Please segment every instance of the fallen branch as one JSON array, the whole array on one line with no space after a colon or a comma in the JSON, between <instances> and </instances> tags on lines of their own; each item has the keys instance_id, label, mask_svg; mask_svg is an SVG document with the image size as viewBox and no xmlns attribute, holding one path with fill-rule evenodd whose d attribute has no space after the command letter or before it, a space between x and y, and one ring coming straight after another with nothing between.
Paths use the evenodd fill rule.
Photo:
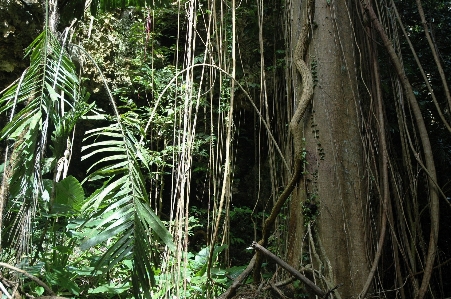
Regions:
<instances>
[{"instance_id":1,"label":"fallen branch","mask_svg":"<svg viewBox=\"0 0 451 299\"><path fill-rule=\"evenodd\" d=\"M325 299L334 291L343 284L338 285L326 292L322 291L319 287L306 277L294 268L289 265L281 259L265 248L256 242L254 241L251 246L258 251L274 260L278 264L287 271L306 285L317 295L321 298ZM251 260L245 270L237 277L235 279L231 286L222 294L215 299L226 299L230 298L235 295L237 289L241 286L252 270L254 266L257 254L255 254ZM280 283L272 284L271 287L284 285L292 281L290 280Z\"/></svg>"},{"instance_id":2,"label":"fallen branch","mask_svg":"<svg viewBox=\"0 0 451 299\"><path fill-rule=\"evenodd\" d=\"M29 278L35 282L39 285L43 287L46 291L48 293L52 296L55 296L55 293L51 290L52 289L39 279L33 275L23 270L6 263L0 262L0 266L3 267L4 267L22 274Z\"/></svg>"},{"instance_id":3,"label":"fallen branch","mask_svg":"<svg viewBox=\"0 0 451 299\"><path fill-rule=\"evenodd\" d=\"M274 283L275 286L278 287L282 287L291 283L295 280L293 277L291 277L285 280ZM264 290L269 290L271 287L271 285L269 286L264 287Z\"/></svg>"},{"instance_id":4,"label":"fallen branch","mask_svg":"<svg viewBox=\"0 0 451 299\"><path fill-rule=\"evenodd\" d=\"M272 259L283 268L295 277L301 281L307 286L317 295L321 298L326 298L324 297L328 294L323 291L316 285L310 280L284 261L256 242L253 242L252 245L253 248L259 251L267 256Z\"/></svg>"},{"instance_id":5,"label":"fallen branch","mask_svg":"<svg viewBox=\"0 0 451 299\"><path fill-rule=\"evenodd\" d=\"M282 291L271 281L270 280L270 285L271 287L280 297L286 299L284 298L288 298L288 297L284 295Z\"/></svg>"}]
</instances>

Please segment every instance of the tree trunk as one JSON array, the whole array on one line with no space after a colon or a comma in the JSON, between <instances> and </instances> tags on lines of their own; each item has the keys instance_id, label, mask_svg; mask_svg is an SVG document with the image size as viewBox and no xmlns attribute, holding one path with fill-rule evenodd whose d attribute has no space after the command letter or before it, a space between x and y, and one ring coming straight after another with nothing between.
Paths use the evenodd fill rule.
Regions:
<instances>
[{"instance_id":1,"label":"tree trunk","mask_svg":"<svg viewBox=\"0 0 451 299\"><path fill-rule=\"evenodd\" d=\"M359 94L357 88L356 60L354 32L350 22L351 9L355 7L344 0L316 1L315 6L314 28L307 61L311 68L316 84L312 106L304 117L304 133L306 146L306 201L318 205L319 215L314 215L314 211L304 211L304 220L291 220L298 226L290 225L290 236L298 236L290 239L289 248L293 250L297 249L298 254L290 252L288 259L293 266L300 257L300 236L302 239L304 248L308 248L310 263L326 278L321 282L326 291L337 284L344 283L338 290L343 298L359 295L369 271L370 264L367 258L365 216L367 196L366 183L367 176L364 168L363 147L360 135L358 107L359 103ZM292 203L292 211L300 214L299 196ZM292 31L296 32L298 18L293 18L295 22ZM298 95L301 88L298 77L296 89ZM294 3L293 7L301 7L300 3ZM301 183L299 189L305 188ZM296 194L304 194L301 190Z\"/></svg>"}]
</instances>

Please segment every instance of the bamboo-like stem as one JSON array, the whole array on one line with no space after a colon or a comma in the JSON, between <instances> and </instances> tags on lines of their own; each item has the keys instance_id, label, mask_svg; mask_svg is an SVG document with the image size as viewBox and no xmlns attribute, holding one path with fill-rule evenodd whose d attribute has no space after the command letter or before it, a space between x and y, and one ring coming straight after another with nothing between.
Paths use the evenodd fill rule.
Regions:
<instances>
[{"instance_id":1,"label":"bamboo-like stem","mask_svg":"<svg viewBox=\"0 0 451 299\"><path fill-rule=\"evenodd\" d=\"M208 279L211 279L211 272L210 272L213 261L213 256L215 244L219 229L219 222L221 218L224 204L229 202L230 191L229 190L231 182L231 144L233 125L234 99L236 64L236 37L235 0L232 0L232 68L230 94L230 101L228 115L227 130L225 156L225 167L220 200L219 205L216 222L214 227L209 256L207 270L207 275Z\"/></svg>"}]
</instances>

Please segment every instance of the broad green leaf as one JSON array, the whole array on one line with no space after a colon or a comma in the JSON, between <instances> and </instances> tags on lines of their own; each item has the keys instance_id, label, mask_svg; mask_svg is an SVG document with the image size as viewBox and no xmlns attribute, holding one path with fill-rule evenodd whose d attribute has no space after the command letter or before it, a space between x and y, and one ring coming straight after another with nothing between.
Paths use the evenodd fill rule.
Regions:
<instances>
[{"instance_id":1,"label":"broad green leaf","mask_svg":"<svg viewBox=\"0 0 451 299\"><path fill-rule=\"evenodd\" d=\"M67 205L67 206L75 211L79 212L83 204L85 198L84 191L81 185L76 178L72 176L69 176L64 179L56 184L56 189L54 203L63 205Z\"/></svg>"},{"instance_id":2,"label":"broad green leaf","mask_svg":"<svg viewBox=\"0 0 451 299\"><path fill-rule=\"evenodd\" d=\"M210 253L210 247L204 247L195 257L194 267L200 267L199 271L196 274L196 276L202 276L204 275L207 268L209 255ZM213 256L213 260L215 260L222 251L227 248L227 245L223 245L221 246L215 246L214 249Z\"/></svg>"}]
</instances>

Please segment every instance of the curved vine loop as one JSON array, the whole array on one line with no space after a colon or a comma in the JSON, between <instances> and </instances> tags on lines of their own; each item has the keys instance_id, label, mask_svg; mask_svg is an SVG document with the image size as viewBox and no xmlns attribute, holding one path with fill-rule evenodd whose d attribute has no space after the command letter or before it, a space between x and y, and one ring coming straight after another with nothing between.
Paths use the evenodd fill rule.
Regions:
<instances>
[{"instance_id":1,"label":"curved vine loop","mask_svg":"<svg viewBox=\"0 0 451 299\"><path fill-rule=\"evenodd\" d=\"M303 155L302 139L303 133L301 121L310 102L313 96L313 77L311 71L304 60L309 44L309 34L311 31L314 12L314 0L308 0L306 8L307 14L303 21L303 25L297 42L294 54L294 61L297 70L300 74L302 78L302 91L300 99L290 123L290 129L293 135L295 159L295 168L293 172L291 180L279 197L272 210L270 216L264 221L262 239L257 243L264 247L268 241L270 229L272 228L281 209L299 181L302 171L302 153ZM253 276L254 282L259 282L262 260L262 255L258 250L256 257Z\"/></svg>"},{"instance_id":2,"label":"curved vine loop","mask_svg":"<svg viewBox=\"0 0 451 299\"><path fill-rule=\"evenodd\" d=\"M296 159L300 158L302 153L302 128L301 121L310 102L313 97L313 90L314 86L312 73L304 59L309 45L309 33L311 32L314 13L314 0L308 0L307 7L307 15L304 20L294 53L294 62L297 70L302 78L302 90L300 99L298 103L294 114L290 122L290 127L293 137Z\"/></svg>"}]
</instances>

